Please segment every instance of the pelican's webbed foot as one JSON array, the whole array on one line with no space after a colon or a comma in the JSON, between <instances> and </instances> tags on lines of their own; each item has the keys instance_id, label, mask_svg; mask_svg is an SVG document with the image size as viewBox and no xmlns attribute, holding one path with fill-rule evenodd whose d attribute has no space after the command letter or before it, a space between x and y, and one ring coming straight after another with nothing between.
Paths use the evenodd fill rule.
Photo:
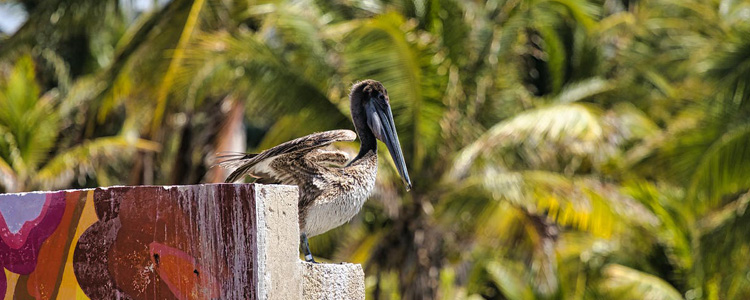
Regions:
<instances>
[{"instance_id":1,"label":"pelican's webbed foot","mask_svg":"<svg viewBox=\"0 0 750 300\"><path fill-rule=\"evenodd\" d=\"M300 237L301 243L302 249L303 247L303 252L305 256L305 261L313 263L319 263L314 260L309 247L308 239L305 233L302 233Z\"/></svg>"}]
</instances>

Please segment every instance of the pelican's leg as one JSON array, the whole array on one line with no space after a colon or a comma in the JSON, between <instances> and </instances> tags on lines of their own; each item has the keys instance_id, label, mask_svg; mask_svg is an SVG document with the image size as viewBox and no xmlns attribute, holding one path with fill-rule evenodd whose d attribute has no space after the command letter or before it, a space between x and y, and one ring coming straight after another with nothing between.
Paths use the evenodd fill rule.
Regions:
<instances>
[{"instance_id":1,"label":"pelican's leg","mask_svg":"<svg viewBox=\"0 0 750 300\"><path fill-rule=\"evenodd\" d=\"M305 256L305 260L308 262L317 263L314 259L311 253L309 246L308 239L306 235L306 233L302 233L300 238L301 240L301 245L303 248L303 252Z\"/></svg>"}]
</instances>

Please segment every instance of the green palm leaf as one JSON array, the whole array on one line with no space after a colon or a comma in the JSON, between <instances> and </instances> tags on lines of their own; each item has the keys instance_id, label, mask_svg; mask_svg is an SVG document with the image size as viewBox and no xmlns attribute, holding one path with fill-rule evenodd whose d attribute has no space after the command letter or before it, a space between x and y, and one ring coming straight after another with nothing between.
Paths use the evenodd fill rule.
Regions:
<instances>
[{"instance_id":1,"label":"green palm leaf","mask_svg":"<svg viewBox=\"0 0 750 300\"><path fill-rule=\"evenodd\" d=\"M494 261L487 264L485 267L494 283L499 287L504 297L510 300L530 300L535 299L533 289L525 282L521 278L520 274L523 274L523 266L512 266L512 262L502 262Z\"/></svg>"},{"instance_id":2,"label":"green palm leaf","mask_svg":"<svg viewBox=\"0 0 750 300\"><path fill-rule=\"evenodd\" d=\"M0 184L3 188L4 192L14 192L17 185L16 175L12 167L4 160L0 157Z\"/></svg>"},{"instance_id":3,"label":"green palm leaf","mask_svg":"<svg viewBox=\"0 0 750 300\"><path fill-rule=\"evenodd\" d=\"M39 90L34 71L34 65L30 56L22 56L16 63L8 79L0 84L0 132L6 137L0 140L0 157L6 159L23 181L47 156L55 141L57 134L59 117L53 110L54 106L53 99L49 97L39 98Z\"/></svg>"},{"instance_id":4,"label":"green palm leaf","mask_svg":"<svg viewBox=\"0 0 750 300\"><path fill-rule=\"evenodd\" d=\"M602 271L604 278L599 287L608 295L614 299L625 299L664 300L680 300L684 299L677 290L668 283L656 276L616 264L611 264L604 267Z\"/></svg>"},{"instance_id":5,"label":"green palm leaf","mask_svg":"<svg viewBox=\"0 0 750 300\"><path fill-rule=\"evenodd\" d=\"M607 129L600 119L602 113L596 107L579 103L565 103L541 108L524 112L508 120L498 123L485 132L479 139L461 150L457 154L448 178L456 179L463 177L476 159L483 154L490 153L495 149L516 145L531 141L535 143L545 142L566 144L569 149L580 155L612 152L611 146L607 145Z\"/></svg>"},{"instance_id":6,"label":"green palm leaf","mask_svg":"<svg viewBox=\"0 0 750 300\"><path fill-rule=\"evenodd\" d=\"M711 203L718 203L722 201L721 197L725 195L745 191L750 187L750 141L750 126L744 126L728 132L710 146L707 151L702 157L693 175L688 193L689 199L702 200L707 200Z\"/></svg>"},{"instance_id":7,"label":"green palm leaf","mask_svg":"<svg viewBox=\"0 0 750 300\"><path fill-rule=\"evenodd\" d=\"M162 82L159 88L156 101L157 105L154 114L151 130L152 134L155 133L160 126L166 106L167 97L173 83L175 75L179 67L181 61L184 55L185 48L188 44L196 28L204 1L202 0L197 0L193 2L172 58L170 61L169 66L165 74Z\"/></svg>"},{"instance_id":8,"label":"green palm leaf","mask_svg":"<svg viewBox=\"0 0 750 300\"><path fill-rule=\"evenodd\" d=\"M186 51L181 73L176 79L177 90L190 91L202 91L206 95L219 95L232 93L243 99L247 99L246 105L249 116L254 123L264 126L268 126L281 116L298 113L302 110L311 110L310 117L299 122L307 122L306 133L333 128L346 128L351 126L348 116L348 105L339 82L330 78L332 69L323 66L326 53L319 48L323 45L315 41L315 36L310 37L306 34L315 30L314 24L293 19L300 16L292 10L267 22L263 30L277 33L272 35L261 32L257 33L241 31L233 35L225 33L205 33L198 36L193 46ZM272 46L275 42L266 39L293 39L305 37L310 41L297 41L302 47L296 48L294 55L285 55L283 50ZM195 99L195 94L188 93L188 99Z\"/></svg>"},{"instance_id":9,"label":"green palm leaf","mask_svg":"<svg viewBox=\"0 0 750 300\"><path fill-rule=\"evenodd\" d=\"M658 224L659 220L645 207L631 198L619 192L617 187L599 182L592 178L578 178L570 179L557 173L538 171L514 172L499 172L489 169L483 174L479 175L475 178L469 178L466 182L480 182L478 186L471 185L473 189L483 189L490 193L493 199L507 201L532 213L543 215L561 225L570 227L589 232L597 236L608 237L617 232L624 230L627 226L636 225L652 228Z\"/></svg>"},{"instance_id":10,"label":"green palm leaf","mask_svg":"<svg viewBox=\"0 0 750 300\"><path fill-rule=\"evenodd\" d=\"M557 96L554 97L554 102L561 103L571 103L580 101L612 90L614 86L603 78L598 77L594 77L578 82L569 84L564 87Z\"/></svg>"},{"instance_id":11,"label":"green palm leaf","mask_svg":"<svg viewBox=\"0 0 750 300\"><path fill-rule=\"evenodd\" d=\"M89 141L58 154L54 157L41 169L37 173L33 180L37 185L43 189L57 189L67 187L77 174L85 174L93 172L95 167L100 165L106 161L112 161L116 160L123 155L123 151L133 150L152 151L158 151L161 147L153 142L140 139L134 140L121 136L99 138Z\"/></svg>"},{"instance_id":12,"label":"green palm leaf","mask_svg":"<svg viewBox=\"0 0 750 300\"><path fill-rule=\"evenodd\" d=\"M429 53L425 46L419 46L416 41L408 39L408 34L400 29L409 24L399 15L392 12L363 22L357 22L344 41L348 45L345 54L347 70L351 78L371 78L381 81L388 90L397 125L406 157L411 160L410 168L420 169L429 149L435 146L440 137L440 121L443 115L444 106L441 101L442 79L432 70L424 71L424 64L428 61L424 54Z\"/></svg>"}]
</instances>

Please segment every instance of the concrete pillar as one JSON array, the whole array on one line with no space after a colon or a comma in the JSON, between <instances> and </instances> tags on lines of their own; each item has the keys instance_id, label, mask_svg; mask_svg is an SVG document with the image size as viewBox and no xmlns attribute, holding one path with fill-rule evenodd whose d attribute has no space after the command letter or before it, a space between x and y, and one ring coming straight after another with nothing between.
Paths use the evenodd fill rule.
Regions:
<instances>
[{"instance_id":1,"label":"concrete pillar","mask_svg":"<svg viewBox=\"0 0 750 300\"><path fill-rule=\"evenodd\" d=\"M360 264L355 264L346 263L338 264L315 264L302 261L301 263L303 270L303 282L302 287L303 295L303 299L313 300L314 299L365 299L364 273Z\"/></svg>"},{"instance_id":2,"label":"concrete pillar","mask_svg":"<svg viewBox=\"0 0 750 300\"><path fill-rule=\"evenodd\" d=\"M364 276L360 265L344 264L308 264L299 260L299 234L297 222L297 188L292 186L241 184L206 184L208 185L119 187L0 195L0 264L7 270L0 273L0 294L6 298L73 299L364 299Z\"/></svg>"}]
</instances>

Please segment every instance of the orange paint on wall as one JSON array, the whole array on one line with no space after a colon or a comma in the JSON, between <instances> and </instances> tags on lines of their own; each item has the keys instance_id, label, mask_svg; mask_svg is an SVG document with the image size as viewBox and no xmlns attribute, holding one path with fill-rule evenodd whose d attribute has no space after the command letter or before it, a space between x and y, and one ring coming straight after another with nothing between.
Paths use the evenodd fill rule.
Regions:
<instances>
[{"instance_id":1,"label":"orange paint on wall","mask_svg":"<svg viewBox=\"0 0 750 300\"><path fill-rule=\"evenodd\" d=\"M197 263L194 258L183 251L157 242L152 242L149 246L151 259L160 277L167 285L173 294L180 300L214 299L219 297L220 293L220 288L213 275L208 272Z\"/></svg>"},{"instance_id":2,"label":"orange paint on wall","mask_svg":"<svg viewBox=\"0 0 750 300\"><path fill-rule=\"evenodd\" d=\"M85 204L79 220L79 222L70 246L66 260L63 274L58 294L57 299L89 299L82 290L79 285L74 273L72 259L76 244L84 231L94 223L98 221L94 208L93 197L94 191L87 191Z\"/></svg>"},{"instance_id":3,"label":"orange paint on wall","mask_svg":"<svg viewBox=\"0 0 750 300\"><path fill-rule=\"evenodd\" d=\"M28 293L39 300L43 300L52 299L55 295L58 282L62 274L65 261L68 259L70 253L68 252L71 241L71 236L74 232L74 227L77 223L84 203L81 199L81 191L74 191L65 193L65 211L59 225L50 236L42 245L39 253L37 269L29 275L28 283Z\"/></svg>"}]
</instances>

